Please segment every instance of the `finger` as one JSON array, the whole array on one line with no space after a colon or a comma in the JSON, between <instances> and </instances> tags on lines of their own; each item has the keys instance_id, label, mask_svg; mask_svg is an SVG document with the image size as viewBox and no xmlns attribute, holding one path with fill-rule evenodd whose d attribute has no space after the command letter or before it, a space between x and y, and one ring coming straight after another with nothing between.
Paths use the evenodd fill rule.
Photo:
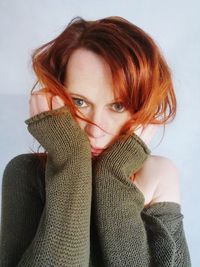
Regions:
<instances>
[{"instance_id":1,"label":"finger","mask_svg":"<svg viewBox=\"0 0 200 267\"><path fill-rule=\"evenodd\" d=\"M157 132L159 128L158 129L158 125L150 124L149 124L145 127L144 128L142 134L142 139L148 144L149 144L156 133Z\"/></svg>"},{"instance_id":2,"label":"finger","mask_svg":"<svg viewBox=\"0 0 200 267\"><path fill-rule=\"evenodd\" d=\"M29 99L29 117L33 117L34 115L34 110L31 97Z\"/></svg>"},{"instance_id":3,"label":"finger","mask_svg":"<svg viewBox=\"0 0 200 267\"><path fill-rule=\"evenodd\" d=\"M158 125L150 124L146 127L145 127L144 131L146 131L146 135L147 134L152 136L158 131L159 127Z\"/></svg>"},{"instance_id":4,"label":"finger","mask_svg":"<svg viewBox=\"0 0 200 267\"><path fill-rule=\"evenodd\" d=\"M136 130L133 132L139 136L141 136L143 130L143 126L140 124Z\"/></svg>"},{"instance_id":5,"label":"finger","mask_svg":"<svg viewBox=\"0 0 200 267\"><path fill-rule=\"evenodd\" d=\"M47 103L47 98L43 95L32 95L29 101L29 107L30 115L33 116L45 111L49 110L48 101Z\"/></svg>"},{"instance_id":6,"label":"finger","mask_svg":"<svg viewBox=\"0 0 200 267\"><path fill-rule=\"evenodd\" d=\"M63 106L64 106L64 102L59 96L56 96L52 97L52 109L57 109Z\"/></svg>"},{"instance_id":7,"label":"finger","mask_svg":"<svg viewBox=\"0 0 200 267\"><path fill-rule=\"evenodd\" d=\"M49 93L46 93L44 94L47 100L49 110L52 110L52 102L53 94Z\"/></svg>"},{"instance_id":8,"label":"finger","mask_svg":"<svg viewBox=\"0 0 200 267\"><path fill-rule=\"evenodd\" d=\"M41 89L37 91L36 91L31 95L41 95L47 98L47 101L49 110L52 110L52 98L54 95L50 92L49 91L47 88L42 88L44 89Z\"/></svg>"}]
</instances>

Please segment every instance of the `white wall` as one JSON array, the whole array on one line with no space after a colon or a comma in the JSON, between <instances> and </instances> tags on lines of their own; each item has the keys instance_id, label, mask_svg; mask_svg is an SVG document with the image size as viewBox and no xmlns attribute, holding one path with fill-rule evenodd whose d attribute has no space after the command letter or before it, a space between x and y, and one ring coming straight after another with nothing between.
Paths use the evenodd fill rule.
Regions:
<instances>
[{"instance_id":1,"label":"white wall","mask_svg":"<svg viewBox=\"0 0 200 267\"><path fill-rule=\"evenodd\" d=\"M161 135L151 144L152 154L162 155L171 158L180 170L181 176L182 210L184 217L184 225L192 260L193 266L200 266L200 231L197 223L200 219L198 203L200 183L199 179L200 163L199 157L200 147L200 128L198 123L200 114L200 92L199 88L200 80L199 70L200 54L200 36L199 31L200 27L199 10L200 6L199 1L178 1L142 0L138 1L134 0L125 1L107 0L96 1L88 0L83 1L73 0L46 0L24 1L0 0L0 54L1 58L0 67L1 86L0 91L0 158L0 176L1 178L6 163L17 154L29 152L29 147L33 147L33 139L27 131L24 120L28 118L28 96L34 81L34 77L31 67L30 53L33 49L50 40L61 32L72 18L79 15L86 19L97 19L112 15L118 15L124 17L145 30L154 38L161 48L172 70L178 104L178 112L175 121L167 126L164 139L158 148L154 148Z\"/></svg>"}]
</instances>

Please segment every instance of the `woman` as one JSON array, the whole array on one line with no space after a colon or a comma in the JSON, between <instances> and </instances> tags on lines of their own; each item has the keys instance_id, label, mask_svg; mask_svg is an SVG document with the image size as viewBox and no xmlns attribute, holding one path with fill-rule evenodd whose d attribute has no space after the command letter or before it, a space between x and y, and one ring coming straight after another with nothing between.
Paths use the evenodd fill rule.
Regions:
<instances>
[{"instance_id":1,"label":"woman","mask_svg":"<svg viewBox=\"0 0 200 267\"><path fill-rule=\"evenodd\" d=\"M164 125L176 116L176 101L169 68L154 41L144 31L121 17L110 17L94 21L86 21L78 17L70 22L64 31L55 39L36 50L33 55L33 68L43 88L31 95L30 102L30 118L25 121L29 131L45 150L45 153L33 153L18 155L9 162L4 171L2 186L1 261L1 266L154 266L192 266L183 227L183 216L181 212L179 178L177 168L171 160L165 157L152 155L148 146L159 125Z\"/></svg>"}]
</instances>

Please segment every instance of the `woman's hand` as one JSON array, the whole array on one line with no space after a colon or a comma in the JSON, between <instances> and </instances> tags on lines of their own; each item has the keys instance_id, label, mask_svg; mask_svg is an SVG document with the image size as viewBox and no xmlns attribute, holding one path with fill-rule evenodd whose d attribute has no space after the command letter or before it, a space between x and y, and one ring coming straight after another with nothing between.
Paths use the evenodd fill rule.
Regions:
<instances>
[{"instance_id":1,"label":"woman's hand","mask_svg":"<svg viewBox=\"0 0 200 267\"><path fill-rule=\"evenodd\" d=\"M137 130L136 129L134 133L140 137L145 143L148 146L150 143L152 139L155 135L159 128L159 125L149 124L145 127L144 126L140 126Z\"/></svg>"},{"instance_id":2,"label":"woman's hand","mask_svg":"<svg viewBox=\"0 0 200 267\"><path fill-rule=\"evenodd\" d=\"M69 155L74 155L82 160L82 158L87 158L91 159L91 149L89 139L85 132L81 128L77 122L74 119L68 106L64 105L64 101L59 97L52 94L48 92L39 91L33 94L32 93L29 103L30 110L30 114L31 118L27 119L25 122L28 126L28 130L31 134L42 146L46 150L50 156L52 161L55 164L59 165L64 164L69 157Z\"/></svg>"},{"instance_id":3,"label":"woman's hand","mask_svg":"<svg viewBox=\"0 0 200 267\"><path fill-rule=\"evenodd\" d=\"M60 107L64 106L64 102L59 96L55 96L49 92L45 89L42 89L32 94L29 101L29 113L30 117L32 117L36 115L45 111L56 109L60 108Z\"/></svg>"}]
</instances>

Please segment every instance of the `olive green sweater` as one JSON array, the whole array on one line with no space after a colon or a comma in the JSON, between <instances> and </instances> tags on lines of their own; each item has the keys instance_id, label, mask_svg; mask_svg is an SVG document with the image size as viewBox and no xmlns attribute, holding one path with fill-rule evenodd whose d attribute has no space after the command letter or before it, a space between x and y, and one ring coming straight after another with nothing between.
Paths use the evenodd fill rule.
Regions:
<instances>
[{"instance_id":1,"label":"olive green sweater","mask_svg":"<svg viewBox=\"0 0 200 267\"><path fill-rule=\"evenodd\" d=\"M2 205L0 251L0 267L16 266L47 267L53 266L114 267L176 266L191 266L190 256L184 232L183 221L180 204L173 202L161 202L153 204L149 207L144 208L144 197L142 193L128 177L140 169L150 153L149 149L146 145L137 135L133 134L126 140L121 139L112 145L94 160L92 160L89 139L72 117L69 110L66 106L56 110L43 112L25 121L29 131L48 152L45 165L41 165L37 156L33 154L24 154L16 156L7 165L4 171L2 183Z\"/></svg>"}]
</instances>

